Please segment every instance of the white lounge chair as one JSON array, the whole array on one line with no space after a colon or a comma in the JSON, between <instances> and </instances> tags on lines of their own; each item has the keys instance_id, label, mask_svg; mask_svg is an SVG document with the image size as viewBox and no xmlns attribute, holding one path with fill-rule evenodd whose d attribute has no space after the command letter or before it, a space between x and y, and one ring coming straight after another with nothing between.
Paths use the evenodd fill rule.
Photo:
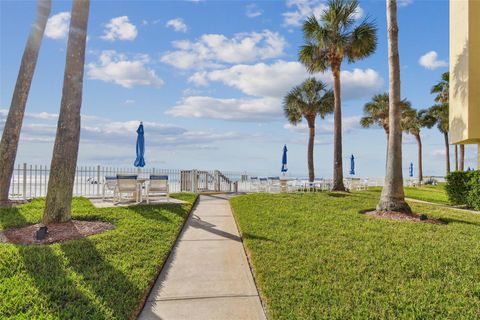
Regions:
<instances>
[{"instance_id":1,"label":"white lounge chair","mask_svg":"<svg viewBox=\"0 0 480 320\"><path fill-rule=\"evenodd\" d=\"M128 194L131 196L130 200L134 200L139 203L141 199L141 190L139 189L139 185L137 181L137 175L125 175L117 174L117 188L118 202L120 202L123 194Z\"/></svg>"},{"instance_id":2,"label":"white lounge chair","mask_svg":"<svg viewBox=\"0 0 480 320\"><path fill-rule=\"evenodd\" d=\"M259 187L259 183L258 178L259 177L253 176L251 177L250 178L250 191L253 192L258 192Z\"/></svg>"},{"instance_id":3,"label":"white lounge chair","mask_svg":"<svg viewBox=\"0 0 480 320\"><path fill-rule=\"evenodd\" d=\"M268 177L269 184L268 185L268 192L273 193L280 193L281 191L280 178L278 177Z\"/></svg>"},{"instance_id":4,"label":"white lounge chair","mask_svg":"<svg viewBox=\"0 0 480 320\"><path fill-rule=\"evenodd\" d=\"M267 192L268 190L268 179L266 178L259 178L258 191L259 192Z\"/></svg>"},{"instance_id":5,"label":"white lounge chair","mask_svg":"<svg viewBox=\"0 0 480 320\"><path fill-rule=\"evenodd\" d=\"M151 194L158 194L166 196L168 202L170 201L169 192L168 175L150 175L150 179L146 189L147 204L149 204Z\"/></svg>"},{"instance_id":6,"label":"white lounge chair","mask_svg":"<svg viewBox=\"0 0 480 320\"><path fill-rule=\"evenodd\" d=\"M105 201L105 199L107 191L109 191L113 192L113 198L115 199L117 196L118 191L117 178L114 176L105 176L103 187L102 196L102 200Z\"/></svg>"}]
</instances>

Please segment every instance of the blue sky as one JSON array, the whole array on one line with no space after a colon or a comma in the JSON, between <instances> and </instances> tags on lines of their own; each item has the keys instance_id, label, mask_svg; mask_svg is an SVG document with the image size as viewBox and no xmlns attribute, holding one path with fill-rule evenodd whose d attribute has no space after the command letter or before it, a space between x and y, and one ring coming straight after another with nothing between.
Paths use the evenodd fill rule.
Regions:
<instances>
[{"instance_id":1,"label":"blue sky","mask_svg":"<svg viewBox=\"0 0 480 320\"><path fill-rule=\"evenodd\" d=\"M306 131L303 124L295 128L288 125L282 114L281 99L288 89L304 80L308 75L297 59L298 48L303 42L301 23L305 16L320 13L326 2L318 0L256 1L91 1L82 110L82 133L78 165L92 165L131 166L135 158L135 131L139 121L144 120L147 146L146 159L148 166L171 168L199 168L244 171L267 174L279 172L283 143L288 144L290 172L295 175L306 175ZM363 176L383 176L386 137L382 129L361 129L358 123L364 103L375 94L387 91L388 78L385 1L361 1L358 17L370 16L378 25L378 49L371 57L353 64L344 63L342 77L345 163L352 152L357 158L357 173ZM54 1L51 16L47 27L29 97L17 161L38 164L49 164L60 104L71 1ZM399 14L402 93L418 109L433 105L430 88L448 68L448 1L399 0ZM0 29L0 125L5 120L25 43L35 12L35 3L31 1L2 1ZM317 120L315 163L317 176L332 176L332 117L323 120ZM424 147L424 172L427 176L444 174L444 150L442 135L435 129L423 131ZM416 143L410 135L404 137L404 160L405 174L411 160L416 165ZM467 166L474 164L476 150L467 147ZM328 83L332 79L328 73L314 75Z\"/></svg>"}]
</instances>

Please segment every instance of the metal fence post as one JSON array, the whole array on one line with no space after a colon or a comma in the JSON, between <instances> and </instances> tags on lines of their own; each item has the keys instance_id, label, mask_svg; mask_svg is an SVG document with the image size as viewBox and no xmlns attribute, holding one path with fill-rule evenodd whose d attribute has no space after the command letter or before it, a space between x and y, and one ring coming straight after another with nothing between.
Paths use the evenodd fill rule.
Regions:
<instances>
[{"instance_id":1,"label":"metal fence post","mask_svg":"<svg viewBox=\"0 0 480 320\"><path fill-rule=\"evenodd\" d=\"M27 165L25 162L23 165L23 199L26 200L26 196L27 182Z\"/></svg>"},{"instance_id":2,"label":"metal fence post","mask_svg":"<svg viewBox=\"0 0 480 320\"><path fill-rule=\"evenodd\" d=\"M101 195L100 194L100 173L101 167L99 164L97 167L97 196Z\"/></svg>"}]
</instances>

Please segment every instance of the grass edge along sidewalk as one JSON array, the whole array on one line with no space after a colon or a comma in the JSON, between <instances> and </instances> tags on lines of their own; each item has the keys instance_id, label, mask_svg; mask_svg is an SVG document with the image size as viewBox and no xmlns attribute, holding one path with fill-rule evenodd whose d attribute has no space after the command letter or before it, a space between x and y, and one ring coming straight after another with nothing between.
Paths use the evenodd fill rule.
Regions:
<instances>
[{"instance_id":1,"label":"grass edge along sidewalk","mask_svg":"<svg viewBox=\"0 0 480 320\"><path fill-rule=\"evenodd\" d=\"M184 204L168 204L152 206L144 205L116 208L95 208L87 198L75 198L73 205L73 218L81 220L99 220L109 222L115 225L115 229L104 233L81 239L49 245L25 245L0 244L0 318L93 319L126 319L134 317L143 296L147 295L149 287L155 280L197 198L197 194L176 194L171 196L188 202ZM29 203L15 208L0 209L0 229L36 223L40 220L44 205L44 199L36 199Z\"/></svg>"},{"instance_id":2,"label":"grass edge along sidewalk","mask_svg":"<svg viewBox=\"0 0 480 320\"><path fill-rule=\"evenodd\" d=\"M266 304L269 319L335 319L358 318L404 319L419 318L426 319L451 318L479 319L480 315L480 234L480 215L425 204L411 203L414 211L447 221L448 225L439 225L378 219L359 214L361 210L374 208L379 196L378 192L355 192L350 194L324 193L276 195L266 194L253 194L231 198L232 209L242 233L262 299Z\"/></svg>"}]
</instances>

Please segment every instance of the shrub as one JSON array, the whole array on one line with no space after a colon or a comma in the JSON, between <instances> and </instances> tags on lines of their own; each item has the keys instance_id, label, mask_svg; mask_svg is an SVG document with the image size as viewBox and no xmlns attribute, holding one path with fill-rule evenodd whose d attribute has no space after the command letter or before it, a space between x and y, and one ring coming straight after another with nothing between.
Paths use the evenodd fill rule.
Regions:
<instances>
[{"instance_id":1,"label":"shrub","mask_svg":"<svg viewBox=\"0 0 480 320\"><path fill-rule=\"evenodd\" d=\"M468 183L469 179L470 171L463 172L459 171L455 171L448 174L446 178L447 182L445 189L448 195L449 200L452 204L459 205L467 205L467 195L470 187Z\"/></svg>"},{"instance_id":2,"label":"shrub","mask_svg":"<svg viewBox=\"0 0 480 320\"><path fill-rule=\"evenodd\" d=\"M476 210L480 210L480 171L476 170L478 171L472 171L468 172L469 179L468 184L467 204L467 206L472 208Z\"/></svg>"}]
</instances>

